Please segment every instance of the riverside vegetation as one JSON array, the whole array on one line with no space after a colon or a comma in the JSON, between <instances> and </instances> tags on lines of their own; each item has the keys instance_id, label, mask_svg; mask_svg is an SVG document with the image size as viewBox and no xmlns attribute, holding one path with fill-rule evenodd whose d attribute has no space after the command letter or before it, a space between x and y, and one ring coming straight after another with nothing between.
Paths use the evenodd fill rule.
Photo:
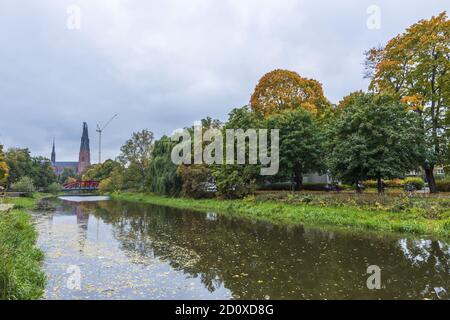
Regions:
<instances>
[{"instance_id":1,"label":"riverside vegetation","mask_svg":"<svg viewBox=\"0 0 450 320\"><path fill-rule=\"evenodd\" d=\"M30 220L31 216L26 211L32 209L41 198L43 196L37 194L32 197L24 198L7 198L0 201L0 203L10 203L14 204L14 208L7 212L0 212L0 299L12 300L35 299L39 299L43 294L45 283L45 275L41 269L41 264L43 257L43 253L36 246L37 233Z\"/></svg>"},{"instance_id":2,"label":"riverside vegetation","mask_svg":"<svg viewBox=\"0 0 450 320\"><path fill-rule=\"evenodd\" d=\"M150 194L126 193L112 193L111 196L115 199L134 201L206 212L211 211L219 213L259 219L275 222L321 226L332 226L356 230L366 230L424 234L447 237L450 233L450 198L435 198L415 196L404 194L394 196L371 194L351 194L291 192L277 193L264 192L238 200L172 198Z\"/></svg>"}]
</instances>

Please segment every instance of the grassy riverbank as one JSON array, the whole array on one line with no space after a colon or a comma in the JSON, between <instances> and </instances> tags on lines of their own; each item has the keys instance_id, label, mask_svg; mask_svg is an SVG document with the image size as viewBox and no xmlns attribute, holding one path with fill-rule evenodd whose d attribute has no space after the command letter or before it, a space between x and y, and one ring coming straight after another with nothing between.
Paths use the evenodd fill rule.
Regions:
<instances>
[{"instance_id":1,"label":"grassy riverbank","mask_svg":"<svg viewBox=\"0 0 450 320\"><path fill-rule=\"evenodd\" d=\"M42 296L45 284L45 275L41 269L41 263L43 256L42 252L36 247L37 232L31 222L31 217L26 211L32 209L40 199L42 195L37 195L32 198L11 198L1 199L0 203L13 203L15 208L7 212L0 212L0 299L5 300L9 300L38 299Z\"/></svg>"},{"instance_id":2,"label":"grassy riverbank","mask_svg":"<svg viewBox=\"0 0 450 320\"><path fill-rule=\"evenodd\" d=\"M123 193L110 195L115 199L125 200L199 211L212 211L219 213L265 220L278 223L301 224L311 226L347 228L353 230L366 230L408 233L438 236L450 236L450 199L419 198L415 199L387 196L376 198L372 195L360 202L359 195L344 196L316 195L293 195L285 194L275 197L265 195L239 200L204 199L200 200L181 198L171 198L149 194Z\"/></svg>"}]
</instances>

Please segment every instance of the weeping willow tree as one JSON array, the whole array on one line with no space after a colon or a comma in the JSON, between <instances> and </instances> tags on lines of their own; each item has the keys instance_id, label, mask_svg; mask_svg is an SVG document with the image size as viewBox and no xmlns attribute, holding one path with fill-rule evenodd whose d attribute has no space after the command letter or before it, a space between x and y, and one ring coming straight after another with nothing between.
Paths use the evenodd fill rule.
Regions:
<instances>
[{"instance_id":1,"label":"weeping willow tree","mask_svg":"<svg viewBox=\"0 0 450 320\"><path fill-rule=\"evenodd\" d=\"M181 179L177 173L177 165L172 162L171 155L172 149L177 144L165 135L161 139L155 142L153 151L153 155L149 165L147 183L148 190L155 193L163 195L176 196L180 194L182 183Z\"/></svg>"}]
</instances>

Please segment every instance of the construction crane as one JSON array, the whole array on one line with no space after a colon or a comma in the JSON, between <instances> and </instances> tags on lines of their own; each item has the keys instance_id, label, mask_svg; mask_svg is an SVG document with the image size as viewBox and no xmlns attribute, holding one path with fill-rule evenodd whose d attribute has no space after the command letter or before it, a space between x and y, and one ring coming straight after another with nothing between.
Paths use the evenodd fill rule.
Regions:
<instances>
[{"instance_id":1,"label":"construction crane","mask_svg":"<svg viewBox=\"0 0 450 320\"><path fill-rule=\"evenodd\" d=\"M118 116L118 114L115 114L102 128L98 123L97 126L96 132L100 133L99 134L99 164L101 164L101 150L102 134L103 130L111 123L114 118Z\"/></svg>"}]
</instances>

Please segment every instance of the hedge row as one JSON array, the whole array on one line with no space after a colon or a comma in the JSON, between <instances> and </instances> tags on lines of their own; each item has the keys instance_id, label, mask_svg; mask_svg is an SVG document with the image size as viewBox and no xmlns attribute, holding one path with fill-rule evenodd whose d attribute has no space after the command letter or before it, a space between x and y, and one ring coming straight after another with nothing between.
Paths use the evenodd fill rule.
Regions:
<instances>
[{"instance_id":1,"label":"hedge row","mask_svg":"<svg viewBox=\"0 0 450 320\"><path fill-rule=\"evenodd\" d=\"M416 177L408 177L404 179L399 179L385 180L384 183L385 187L390 188L404 188L411 187L417 190L423 189L425 183L424 182L422 178ZM368 180L363 182L364 186L370 188L376 188L377 186L377 181L375 180Z\"/></svg>"},{"instance_id":2,"label":"hedge row","mask_svg":"<svg viewBox=\"0 0 450 320\"><path fill-rule=\"evenodd\" d=\"M438 191L443 192L450 192L450 179L442 179L444 180L440 180L436 181L436 187Z\"/></svg>"},{"instance_id":3,"label":"hedge row","mask_svg":"<svg viewBox=\"0 0 450 320\"><path fill-rule=\"evenodd\" d=\"M336 190L336 188L329 184L325 183L305 183L303 184L302 185L302 190L313 191L327 191ZM260 187L259 190L276 191L288 191L292 189L292 184L288 182L285 182L281 183L274 183L265 185ZM348 190L353 189L355 188L349 185L342 184L338 186L337 187L338 190Z\"/></svg>"}]
</instances>

